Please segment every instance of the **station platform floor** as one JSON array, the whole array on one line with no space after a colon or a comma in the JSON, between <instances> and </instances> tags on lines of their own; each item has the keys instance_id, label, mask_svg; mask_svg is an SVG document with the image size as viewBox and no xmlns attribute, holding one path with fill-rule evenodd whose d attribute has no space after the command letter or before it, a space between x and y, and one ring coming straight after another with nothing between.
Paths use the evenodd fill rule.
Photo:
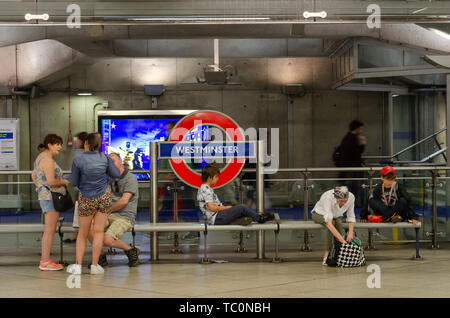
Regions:
<instances>
[{"instance_id":1,"label":"station platform floor","mask_svg":"<svg viewBox=\"0 0 450 318\"><path fill-rule=\"evenodd\" d=\"M407 298L414 297L429 298L450 297L450 243L440 243L440 249L435 250L430 248L430 243L423 243L421 251L422 260L410 260L415 251L414 244L400 245L387 245L377 241L375 250L365 251L367 265L376 264L380 269L380 288L369 288L367 283L369 276L374 272L367 272L368 267L341 269L321 265L323 252L321 243L312 243L312 252L300 252L298 246L283 244L280 249L281 263L272 263L273 248L266 245L265 260L257 260L254 246L248 246L248 253L235 253L236 246L209 246L208 255L211 259L228 261L223 263L200 264L199 260L203 255L202 244L181 246L183 254L171 254L171 246L160 246L160 260L155 263L150 263L150 248L148 244L138 246L141 250L140 257L142 264L135 268L128 268L126 256L120 252L115 255L108 255L109 266L105 266L105 275L90 275L87 265L90 261L90 248L88 246L82 273L78 282L65 271L49 272L39 271L38 266L40 249L35 247L0 247L0 298L43 298L215 298L323 298L336 297L351 298L356 297L381 298L398 297ZM72 244L65 247L65 257L68 262L73 262L76 247ZM52 257L56 262L59 258L59 248L55 245Z\"/></svg>"}]
</instances>

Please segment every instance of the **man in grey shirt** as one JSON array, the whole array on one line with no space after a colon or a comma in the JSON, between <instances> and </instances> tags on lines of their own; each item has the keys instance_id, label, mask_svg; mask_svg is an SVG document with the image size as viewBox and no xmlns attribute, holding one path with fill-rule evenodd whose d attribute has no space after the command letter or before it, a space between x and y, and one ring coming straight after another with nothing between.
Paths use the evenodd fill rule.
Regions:
<instances>
[{"instance_id":1,"label":"man in grey shirt","mask_svg":"<svg viewBox=\"0 0 450 318\"><path fill-rule=\"evenodd\" d=\"M108 219L105 229L106 231L104 235L103 244L107 246L122 249L129 259L128 266L133 268L139 264L138 256L140 251L137 247L132 247L121 240L121 237L127 232L131 230L135 222L137 212L138 198L139 193L137 177L125 168L119 154L113 153L109 156L121 173L118 179L110 178L108 183L111 188L113 205L112 206L112 212ZM106 253L101 253L99 260L99 264L103 266L107 265ZM90 232L89 238L92 237Z\"/></svg>"}]
</instances>

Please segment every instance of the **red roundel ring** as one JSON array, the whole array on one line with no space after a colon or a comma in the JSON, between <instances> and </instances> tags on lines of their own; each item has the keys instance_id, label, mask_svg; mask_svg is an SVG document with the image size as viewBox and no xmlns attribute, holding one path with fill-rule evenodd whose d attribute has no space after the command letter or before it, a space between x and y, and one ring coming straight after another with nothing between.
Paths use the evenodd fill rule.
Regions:
<instances>
[{"instance_id":1,"label":"red roundel ring","mask_svg":"<svg viewBox=\"0 0 450 318\"><path fill-rule=\"evenodd\" d=\"M232 141L244 141L244 138L236 122L225 114L214 111L196 111L182 118L173 128L168 141L182 141L186 133L196 127L200 121L203 126L209 124L220 128L225 131ZM201 175L191 170L183 160L178 160L170 159L169 161L173 170L179 179L188 184L198 189L202 184ZM219 188L231 182L241 171L245 163L245 159L236 159L230 159L230 160L225 168L221 171L218 182L211 187L215 188ZM233 129L233 135L232 137L226 129Z\"/></svg>"}]
</instances>

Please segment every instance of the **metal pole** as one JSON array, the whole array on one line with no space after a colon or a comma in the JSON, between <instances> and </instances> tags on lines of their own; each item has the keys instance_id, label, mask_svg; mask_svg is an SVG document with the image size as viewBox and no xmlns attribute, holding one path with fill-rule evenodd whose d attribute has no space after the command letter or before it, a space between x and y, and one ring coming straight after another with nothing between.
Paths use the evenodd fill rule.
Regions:
<instances>
[{"instance_id":1,"label":"metal pole","mask_svg":"<svg viewBox=\"0 0 450 318\"><path fill-rule=\"evenodd\" d=\"M294 101L292 97L288 95L287 97L288 101L287 114L288 112L288 167L293 169L294 165L294 134L293 113L293 105Z\"/></svg>"},{"instance_id":2,"label":"metal pole","mask_svg":"<svg viewBox=\"0 0 450 318\"><path fill-rule=\"evenodd\" d=\"M437 189L437 173L436 171L432 171L432 248L434 249L438 249L439 245L437 241Z\"/></svg>"},{"instance_id":3,"label":"metal pole","mask_svg":"<svg viewBox=\"0 0 450 318\"><path fill-rule=\"evenodd\" d=\"M389 155L392 156L394 155L394 141L393 137L394 133L394 122L393 118L394 114L393 107L393 93L389 91L388 96L388 131L389 151Z\"/></svg>"},{"instance_id":4,"label":"metal pole","mask_svg":"<svg viewBox=\"0 0 450 318\"><path fill-rule=\"evenodd\" d=\"M260 214L264 213L264 170L263 172L264 166L264 154L263 141L258 139L257 144L257 164L256 179L257 201L257 212ZM261 229L257 233L257 259L264 259L265 257L264 237L264 233Z\"/></svg>"},{"instance_id":5,"label":"metal pole","mask_svg":"<svg viewBox=\"0 0 450 318\"><path fill-rule=\"evenodd\" d=\"M304 177L304 188L303 186L304 192L304 221L307 221L308 219L309 198L308 174L307 171L303 173ZM310 247L309 246L309 235L307 230L305 230L304 233L304 245L302 249L300 250L305 251L312 251Z\"/></svg>"},{"instance_id":6,"label":"metal pole","mask_svg":"<svg viewBox=\"0 0 450 318\"><path fill-rule=\"evenodd\" d=\"M246 253L247 251L245 248L243 243L244 237L243 231L240 231L239 236L239 241L238 245L239 245L236 251L238 253ZM239 184L240 202L242 204L244 204L244 185L242 179L242 173L241 176Z\"/></svg>"},{"instance_id":7,"label":"metal pole","mask_svg":"<svg viewBox=\"0 0 450 318\"><path fill-rule=\"evenodd\" d=\"M370 229L368 231L368 245L367 249L375 249L374 244L373 235L373 231L374 230ZM369 176L369 194L365 197L369 198L373 191L373 177L374 171L370 171L368 172ZM368 201L367 203L367 209L368 207Z\"/></svg>"},{"instance_id":8,"label":"metal pole","mask_svg":"<svg viewBox=\"0 0 450 318\"><path fill-rule=\"evenodd\" d=\"M151 203L150 204L151 209L150 212L150 222L155 225L158 221L158 190L157 186L158 172L157 166L158 160L158 151L157 142L150 142L150 175L151 179L150 188L151 191L150 196ZM157 261L159 258L158 236L158 232L151 232L151 261Z\"/></svg>"},{"instance_id":9,"label":"metal pole","mask_svg":"<svg viewBox=\"0 0 450 318\"><path fill-rule=\"evenodd\" d=\"M174 222L177 223L179 222L178 211L178 184L176 179L175 179L173 184L174 188L174 193L173 198L174 202L173 206L174 216ZM179 237L178 232L174 232L174 244L171 252L174 253L182 253L181 249L179 247Z\"/></svg>"}]
</instances>

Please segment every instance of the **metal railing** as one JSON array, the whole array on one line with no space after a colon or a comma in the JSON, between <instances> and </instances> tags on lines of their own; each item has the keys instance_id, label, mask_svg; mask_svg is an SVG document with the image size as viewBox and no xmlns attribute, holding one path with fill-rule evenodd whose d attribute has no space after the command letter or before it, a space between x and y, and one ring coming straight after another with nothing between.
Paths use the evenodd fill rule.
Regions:
<instances>
[{"instance_id":1,"label":"metal railing","mask_svg":"<svg viewBox=\"0 0 450 318\"><path fill-rule=\"evenodd\" d=\"M312 178L311 175L315 173L332 172L362 172L367 173L367 177L363 178L369 183L361 186L366 188L371 192L374 187L374 179L379 177L375 174L380 171L381 167L339 168L332 167L328 168L282 168L275 170L267 169L261 165L255 169L242 169L241 174L248 172L257 172L258 179L241 179L239 192L240 190L241 194L245 186L242 182L255 182L256 193L257 211L261 214L264 210L264 182L272 182L276 181L289 182L303 182L300 186L303 191L303 216L304 220L308 220L308 213L311 200L310 190L314 188L312 181L323 180L343 181L355 179L356 178ZM438 181L438 172L445 172L450 171L450 167L432 166L396 167L396 171L402 172L411 171L415 171L430 172L431 181L425 185L432 189L432 215L431 219L432 232L428 233L431 237L431 248L439 248L437 221L437 209L438 205L437 198L437 190L444 185ZM145 170L131 171L134 173L149 173L150 177L150 181L143 181L150 183L150 223L158 223L158 193L157 188L159 182L166 182L151 177L152 173L155 175L172 173L172 170L159 170L152 168L152 164L156 167L156 160L152 161L150 170ZM152 260L158 260L158 253L159 247L158 240L158 236L156 232L151 233ZM258 233L257 242L257 255L260 259L264 258L264 236L262 231ZM290 174L288 178L275 178L264 180L263 176L265 172L275 172L278 174ZM32 171L0 171L0 175L31 175ZM310 250L309 245L309 233L305 229L304 241L301 249L306 251ZM31 182L1 182L0 184L34 184ZM302 174L302 178L295 178L291 176L294 173ZM173 200L177 201L177 192L175 191ZM71 171L64 171L65 175Z\"/></svg>"},{"instance_id":2,"label":"metal railing","mask_svg":"<svg viewBox=\"0 0 450 318\"><path fill-rule=\"evenodd\" d=\"M447 158L445 154L447 147L442 148L440 144L436 138L436 136L443 132L447 130L447 128L444 128L425 138L407 147L393 155L389 156L366 156L362 159L388 159L394 163L392 164L400 164L404 163L413 164L420 164L425 163L438 156L442 154L447 163ZM419 145L433 138L439 150L432 154L418 161L400 161L399 156L404 153L408 151L413 149ZM396 161L393 160L395 157Z\"/></svg>"}]
</instances>

